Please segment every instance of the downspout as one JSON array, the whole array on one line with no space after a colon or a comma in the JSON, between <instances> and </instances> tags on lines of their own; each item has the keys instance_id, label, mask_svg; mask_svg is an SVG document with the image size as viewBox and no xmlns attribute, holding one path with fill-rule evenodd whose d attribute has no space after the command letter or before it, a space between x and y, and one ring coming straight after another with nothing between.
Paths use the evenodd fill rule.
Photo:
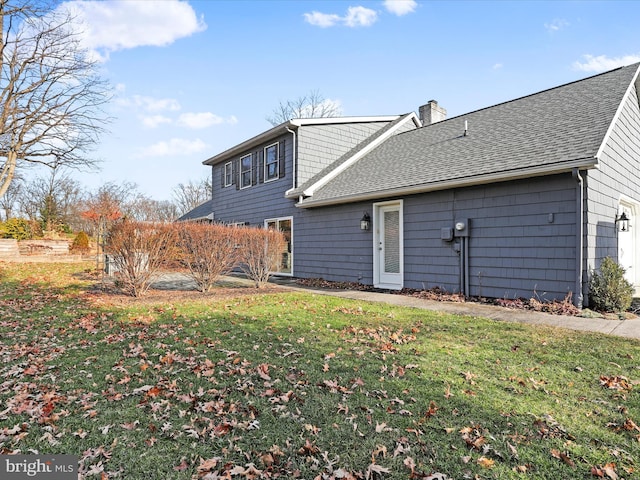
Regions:
<instances>
[{"instance_id":1,"label":"downspout","mask_svg":"<svg viewBox=\"0 0 640 480\"><path fill-rule=\"evenodd\" d=\"M584 194L584 190L583 179L577 167L572 170L573 177L577 180L576 195L576 280L574 305L579 308L583 308L583 254L584 232L584 214L583 210Z\"/></svg>"},{"instance_id":2,"label":"downspout","mask_svg":"<svg viewBox=\"0 0 640 480\"><path fill-rule=\"evenodd\" d=\"M296 147L296 132L287 127L286 128L287 132L291 133L293 137L292 158L292 163L293 167L292 168L292 189L296 189L296 169L297 165L296 152L297 152Z\"/></svg>"}]
</instances>

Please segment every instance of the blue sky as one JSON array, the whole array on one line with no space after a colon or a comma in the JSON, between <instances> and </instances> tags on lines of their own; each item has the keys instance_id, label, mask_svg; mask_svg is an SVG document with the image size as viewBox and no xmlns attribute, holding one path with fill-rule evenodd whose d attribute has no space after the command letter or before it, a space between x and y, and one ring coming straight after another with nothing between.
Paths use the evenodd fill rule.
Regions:
<instances>
[{"instance_id":1,"label":"blue sky","mask_svg":"<svg viewBox=\"0 0 640 480\"><path fill-rule=\"evenodd\" d=\"M142 193L158 200L170 199L175 186L210 174L200 162L271 127L266 119L281 101L297 98L314 90L339 105L345 116L403 114L417 109L433 98L453 116L640 61L640 1L432 1L428 0L350 1L193 0L188 2L168 0L108 0L100 2L64 2L60 8L72 8L83 22L87 45L100 60L103 73L113 86L115 96L107 111L114 119L94 154L103 161L100 173L73 175L91 190L108 181L136 183Z\"/></svg>"}]
</instances>

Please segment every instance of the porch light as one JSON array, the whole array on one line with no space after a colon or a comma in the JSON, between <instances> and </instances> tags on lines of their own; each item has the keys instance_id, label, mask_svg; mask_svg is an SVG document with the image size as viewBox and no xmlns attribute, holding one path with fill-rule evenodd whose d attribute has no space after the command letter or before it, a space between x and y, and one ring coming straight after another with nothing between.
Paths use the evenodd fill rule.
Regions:
<instances>
[{"instance_id":1,"label":"porch light","mask_svg":"<svg viewBox=\"0 0 640 480\"><path fill-rule=\"evenodd\" d=\"M618 230L622 232L628 231L630 227L629 223L629 219L626 214L627 213L623 211L621 215L616 215L615 222L616 225Z\"/></svg>"},{"instance_id":2,"label":"porch light","mask_svg":"<svg viewBox=\"0 0 640 480\"><path fill-rule=\"evenodd\" d=\"M369 230L371 221L370 217L366 211L360 221L360 229L364 231Z\"/></svg>"}]
</instances>

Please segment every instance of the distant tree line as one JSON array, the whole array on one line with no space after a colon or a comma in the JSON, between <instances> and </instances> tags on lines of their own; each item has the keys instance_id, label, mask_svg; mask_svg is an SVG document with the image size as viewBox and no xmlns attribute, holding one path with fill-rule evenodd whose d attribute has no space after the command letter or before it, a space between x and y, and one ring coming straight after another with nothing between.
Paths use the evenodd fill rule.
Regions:
<instances>
[{"instance_id":1,"label":"distant tree line","mask_svg":"<svg viewBox=\"0 0 640 480\"><path fill-rule=\"evenodd\" d=\"M95 237L99 228L106 228L114 221L123 218L144 222L171 222L211 198L211 178L205 178L176 185L172 191L172 198L168 200L156 200L140 192L138 186L134 183L125 181L121 183L107 182L93 190L85 188L80 182L61 170L53 168L48 176L37 176L31 179L21 176L15 176L4 195L0 197L0 222L15 222L18 218L29 232L20 236L40 237L83 231ZM4 231L0 228L0 236L14 236Z\"/></svg>"}]
</instances>

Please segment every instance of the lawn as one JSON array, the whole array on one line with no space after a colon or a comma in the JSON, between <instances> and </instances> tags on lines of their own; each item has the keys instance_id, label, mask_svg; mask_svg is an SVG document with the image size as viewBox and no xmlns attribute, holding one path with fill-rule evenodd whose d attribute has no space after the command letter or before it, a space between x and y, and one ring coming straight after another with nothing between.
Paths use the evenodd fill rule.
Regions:
<instances>
[{"instance_id":1,"label":"lawn","mask_svg":"<svg viewBox=\"0 0 640 480\"><path fill-rule=\"evenodd\" d=\"M263 293L247 287L221 288L209 294L152 293L149 298L131 299L95 288L99 281L87 273L91 265L0 264L0 453L72 454L79 456L82 479L245 479L268 478L333 479L640 479L640 341L452 315L276 289Z\"/></svg>"}]
</instances>

